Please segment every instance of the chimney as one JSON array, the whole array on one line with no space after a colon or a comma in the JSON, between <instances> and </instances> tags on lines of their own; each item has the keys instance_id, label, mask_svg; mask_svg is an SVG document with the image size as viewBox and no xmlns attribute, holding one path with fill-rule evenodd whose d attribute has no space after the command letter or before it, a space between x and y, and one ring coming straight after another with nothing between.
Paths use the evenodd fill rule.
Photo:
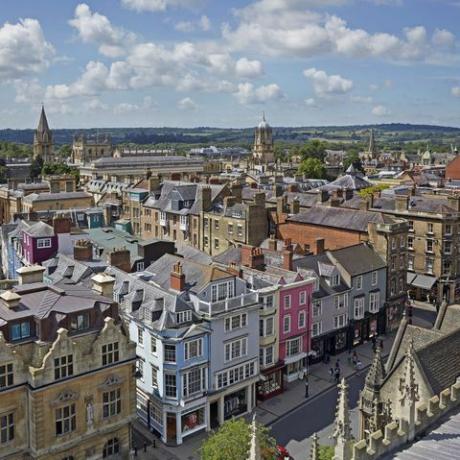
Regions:
<instances>
[{"instance_id":1,"label":"chimney","mask_svg":"<svg viewBox=\"0 0 460 460\"><path fill-rule=\"evenodd\" d=\"M347 201L352 199L354 195L354 190L350 188L349 188L345 190L345 200Z\"/></svg>"},{"instance_id":2,"label":"chimney","mask_svg":"<svg viewBox=\"0 0 460 460\"><path fill-rule=\"evenodd\" d=\"M293 252L291 244L284 249L283 254L283 264L282 268L286 270L292 271L293 269Z\"/></svg>"},{"instance_id":3,"label":"chimney","mask_svg":"<svg viewBox=\"0 0 460 460\"><path fill-rule=\"evenodd\" d=\"M275 237L275 234L271 233L273 234L270 234L270 237L268 241L268 249L272 251L276 251L277 249L277 241Z\"/></svg>"},{"instance_id":4,"label":"chimney","mask_svg":"<svg viewBox=\"0 0 460 460\"><path fill-rule=\"evenodd\" d=\"M283 194L283 189L281 185L279 184L274 184L273 187L274 196L277 198L282 196Z\"/></svg>"},{"instance_id":5,"label":"chimney","mask_svg":"<svg viewBox=\"0 0 460 460\"><path fill-rule=\"evenodd\" d=\"M315 244L316 242L316 255L324 253L325 249L325 239L323 238L317 238Z\"/></svg>"},{"instance_id":6,"label":"chimney","mask_svg":"<svg viewBox=\"0 0 460 460\"><path fill-rule=\"evenodd\" d=\"M454 209L458 212L460 211L460 200L459 196L455 196L451 195L449 196L448 197L448 206Z\"/></svg>"},{"instance_id":7,"label":"chimney","mask_svg":"<svg viewBox=\"0 0 460 460\"><path fill-rule=\"evenodd\" d=\"M264 263L264 256L261 248L258 248L247 245L241 246L241 264L250 268L254 269L263 267Z\"/></svg>"},{"instance_id":8,"label":"chimney","mask_svg":"<svg viewBox=\"0 0 460 460\"><path fill-rule=\"evenodd\" d=\"M235 196L227 196L223 198L224 209L225 209L229 208L235 205L237 201Z\"/></svg>"},{"instance_id":9,"label":"chimney","mask_svg":"<svg viewBox=\"0 0 460 460\"><path fill-rule=\"evenodd\" d=\"M149 183L149 191L151 192L159 189L160 187L161 182L159 177L156 175L149 177L148 181Z\"/></svg>"},{"instance_id":10,"label":"chimney","mask_svg":"<svg viewBox=\"0 0 460 460\"><path fill-rule=\"evenodd\" d=\"M254 196L254 204L258 206L265 206L265 200L266 196L264 192L256 192Z\"/></svg>"},{"instance_id":11,"label":"chimney","mask_svg":"<svg viewBox=\"0 0 460 460\"><path fill-rule=\"evenodd\" d=\"M298 214L300 211L300 202L298 198L296 197L295 197L292 202L290 208L290 213L293 214Z\"/></svg>"},{"instance_id":12,"label":"chimney","mask_svg":"<svg viewBox=\"0 0 460 460\"><path fill-rule=\"evenodd\" d=\"M29 284L34 283L43 283L43 275L46 269L46 268L39 265L33 265L31 266L25 266L20 268L16 270L19 276L19 285Z\"/></svg>"},{"instance_id":13,"label":"chimney","mask_svg":"<svg viewBox=\"0 0 460 460\"><path fill-rule=\"evenodd\" d=\"M74 256L74 260L79 261L91 261L93 258L93 246L91 241L82 239L76 241L74 245L74 250L73 252Z\"/></svg>"},{"instance_id":14,"label":"chimney","mask_svg":"<svg viewBox=\"0 0 460 460\"><path fill-rule=\"evenodd\" d=\"M396 211L404 211L408 210L409 206L409 197L405 195L396 195L395 198L395 207Z\"/></svg>"},{"instance_id":15,"label":"chimney","mask_svg":"<svg viewBox=\"0 0 460 460\"><path fill-rule=\"evenodd\" d=\"M20 302L21 298L21 296L11 290L7 290L0 295L0 298L6 306L6 307L10 309L18 306Z\"/></svg>"},{"instance_id":16,"label":"chimney","mask_svg":"<svg viewBox=\"0 0 460 460\"><path fill-rule=\"evenodd\" d=\"M329 194L327 190L320 190L318 194L318 203L323 203L327 202L329 198Z\"/></svg>"},{"instance_id":17,"label":"chimney","mask_svg":"<svg viewBox=\"0 0 460 460\"><path fill-rule=\"evenodd\" d=\"M57 215L53 217L52 225L54 229L55 234L59 234L70 233L71 229L71 219L65 216L59 215L61 216Z\"/></svg>"},{"instance_id":18,"label":"chimney","mask_svg":"<svg viewBox=\"0 0 460 460\"><path fill-rule=\"evenodd\" d=\"M102 296L112 299L113 297L113 290L115 282L115 278L106 273L99 273L91 278L92 282L92 289Z\"/></svg>"},{"instance_id":19,"label":"chimney","mask_svg":"<svg viewBox=\"0 0 460 460\"><path fill-rule=\"evenodd\" d=\"M108 254L107 261L110 265L118 268L128 273L131 271L131 267L130 252L127 248L122 248L120 249L114 249Z\"/></svg>"},{"instance_id":20,"label":"chimney","mask_svg":"<svg viewBox=\"0 0 460 460\"><path fill-rule=\"evenodd\" d=\"M203 211L209 211L211 207L212 201L211 188L206 186L201 188L201 195L202 207Z\"/></svg>"},{"instance_id":21,"label":"chimney","mask_svg":"<svg viewBox=\"0 0 460 460\"><path fill-rule=\"evenodd\" d=\"M243 274L243 270L240 268L236 262L232 261L228 266L228 272L240 278L242 278Z\"/></svg>"},{"instance_id":22,"label":"chimney","mask_svg":"<svg viewBox=\"0 0 460 460\"><path fill-rule=\"evenodd\" d=\"M177 263L173 265L173 269L170 274L170 288L173 290L180 292L184 291L185 287L185 275L183 272L182 266L181 262L178 261Z\"/></svg>"},{"instance_id":23,"label":"chimney","mask_svg":"<svg viewBox=\"0 0 460 460\"><path fill-rule=\"evenodd\" d=\"M235 197L236 202L241 203L242 201L242 185L238 183L234 183L231 187L231 191L234 198Z\"/></svg>"}]
</instances>

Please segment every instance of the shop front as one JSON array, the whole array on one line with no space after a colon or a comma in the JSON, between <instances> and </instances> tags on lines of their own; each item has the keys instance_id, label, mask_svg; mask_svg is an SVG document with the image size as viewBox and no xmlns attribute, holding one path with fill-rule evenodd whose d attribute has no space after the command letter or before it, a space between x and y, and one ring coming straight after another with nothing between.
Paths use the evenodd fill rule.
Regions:
<instances>
[{"instance_id":1,"label":"shop front","mask_svg":"<svg viewBox=\"0 0 460 460\"><path fill-rule=\"evenodd\" d=\"M247 388L243 388L233 393L229 394L224 397L224 420L227 420L233 417L244 414L248 411Z\"/></svg>"},{"instance_id":2,"label":"shop front","mask_svg":"<svg viewBox=\"0 0 460 460\"><path fill-rule=\"evenodd\" d=\"M297 379L305 374L307 367L307 352L302 352L293 356L289 356L284 360L286 365L284 368L285 372L285 377L287 382L291 382Z\"/></svg>"},{"instance_id":3,"label":"shop front","mask_svg":"<svg viewBox=\"0 0 460 460\"><path fill-rule=\"evenodd\" d=\"M257 399L261 400L263 401L283 392L284 388L283 375L284 362L281 362L276 365L272 367L261 372L261 379L257 385Z\"/></svg>"},{"instance_id":4,"label":"shop front","mask_svg":"<svg viewBox=\"0 0 460 460\"><path fill-rule=\"evenodd\" d=\"M354 347L363 343L375 337L384 332L384 326L382 329L381 323L384 323L384 313L381 315L383 320L379 320L379 313L371 314L366 311L364 319L352 321L350 322L351 338L351 346Z\"/></svg>"},{"instance_id":5,"label":"shop front","mask_svg":"<svg viewBox=\"0 0 460 460\"><path fill-rule=\"evenodd\" d=\"M181 430L182 438L201 430L206 428L207 425L206 420L206 410L204 405L195 409L189 411L185 411L181 413Z\"/></svg>"}]
</instances>

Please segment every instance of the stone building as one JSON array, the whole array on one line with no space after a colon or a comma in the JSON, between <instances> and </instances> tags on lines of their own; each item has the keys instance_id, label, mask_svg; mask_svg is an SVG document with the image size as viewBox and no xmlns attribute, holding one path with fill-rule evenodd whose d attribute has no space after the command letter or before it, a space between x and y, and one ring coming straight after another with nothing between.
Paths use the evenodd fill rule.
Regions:
<instances>
[{"instance_id":1,"label":"stone building","mask_svg":"<svg viewBox=\"0 0 460 460\"><path fill-rule=\"evenodd\" d=\"M274 147L272 133L272 129L266 120L264 113L262 120L259 124L255 131L255 138L253 152L253 162L256 164L265 164L274 163L275 159L274 154Z\"/></svg>"},{"instance_id":2,"label":"stone building","mask_svg":"<svg viewBox=\"0 0 460 460\"><path fill-rule=\"evenodd\" d=\"M20 273L20 286L0 294L0 422L1 430L0 445L1 457L16 460L27 458L36 460L97 459L113 456L128 459L130 446L130 427L135 411L135 381L133 369L135 362L135 349L121 327L116 304L112 301L110 292L114 279L100 274L93 278L93 290L67 285L47 285L40 282L43 272L42 267L31 267Z\"/></svg>"},{"instance_id":3,"label":"stone building","mask_svg":"<svg viewBox=\"0 0 460 460\"><path fill-rule=\"evenodd\" d=\"M94 206L92 194L84 192L77 191L75 192L43 193L38 194L34 193L27 196L22 200L22 212L26 214L43 211L71 210L74 209L88 208Z\"/></svg>"},{"instance_id":4,"label":"stone building","mask_svg":"<svg viewBox=\"0 0 460 460\"><path fill-rule=\"evenodd\" d=\"M110 136L106 134L102 135L97 134L95 137L88 137L83 134L74 136L72 147L72 162L78 165L82 165L104 157L112 157L112 141Z\"/></svg>"},{"instance_id":5,"label":"stone building","mask_svg":"<svg viewBox=\"0 0 460 460\"><path fill-rule=\"evenodd\" d=\"M49 127L45 112L43 105L42 107L39 122L37 128L34 133L33 150L33 154L34 158L40 157L46 162L52 160L53 154L53 139L52 132Z\"/></svg>"}]
</instances>

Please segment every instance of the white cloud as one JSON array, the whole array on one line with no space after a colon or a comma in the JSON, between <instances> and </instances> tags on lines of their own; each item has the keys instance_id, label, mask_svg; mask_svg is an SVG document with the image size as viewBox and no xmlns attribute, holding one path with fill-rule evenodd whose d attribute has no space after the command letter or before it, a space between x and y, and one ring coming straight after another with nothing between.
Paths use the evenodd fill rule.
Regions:
<instances>
[{"instance_id":1,"label":"white cloud","mask_svg":"<svg viewBox=\"0 0 460 460\"><path fill-rule=\"evenodd\" d=\"M191 32L195 30L195 24L190 21L180 21L174 25L175 30L185 33Z\"/></svg>"},{"instance_id":2,"label":"white cloud","mask_svg":"<svg viewBox=\"0 0 460 460\"><path fill-rule=\"evenodd\" d=\"M455 46L455 35L451 32L445 29L436 29L433 34L432 39L433 44L440 47L445 47L450 48Z\"/></svg>"},{"instance_id":3,"label":"white cloud","mask_svg":"<svg viewBox=\"0 0 460 460\"><path fill-rule=\"evenodd\" d=\"M251 83L245 82L247 83L241 83L238 85L238 89L235 94L235 96L241 104L253 104L264 103L273 100L279 99L283 97L283 94L280 87L276 84L272 83L267 85L256 87Z\"/></svg>"},{"instance_id":4,"label":"white cloud","mask_svg":"<svg viewBox=\"0 0 460 460\"><path fill-rule=\"evenodd\" d=\"M164 11L168 8L173 7L186 7L190 8L195 7L201 2L198 0L122 0L121 2L124 7L140 12L146 11L151 12Z\"/></svg>"},{"instance_id":5,"label":"white cloud","mask_svg":"<svg viewBox=\"0 0 460 460\"><path fill-rule=\"evenodd\" d=\"M305 104L309 107L317 107L316 100L313 98L308 98L304 100Z\"/></svg>"},{"instance_id":6,"label":"white cloud","mask_svg":"<svg viewBox=\"0 0 460 460\"><path fill-rule=\"evenodd\" d=\"M37 103L43 100L44 93L44 89L39 83L38 79L25 80L21 80L19 79L14 81L14 86L16 94L15 98L15 102L20 103Z\"/></svg>"},{"instance_id":7,"label":"white cloud","mask_svg":"<svg viewBox=\"0 0 460 460\"><path fill-rule=\"evenodd\" d=\"M50 64L55 52L53 47L45 38L40 23L34 19L24 19L15 24L5 23L0 29L0 79L15 79L39 73L45 70Z\"/></svg>"},{"instance_id":8,"label":"white cloud","mask_svg":"<svg viewBox=\"0 0 460 460\"><path fill-rule=\"evenodd\" d=\"M181 21L175 24L174 27L177 30L181 32L188 33L195 31L197 28L204 32L211 30L211 21L206 15L202 15L200 19L196 22L190 21Z\"/></svg>"},{"instance_id":9,"label":"white cloud","mask_svg":"<svg viewBox=\"0 0 460 460\"><path fill-rule=\"evenodd\" d=\"M115 106L113 110L115 114L123 114L142 111L147 111L157 106L156 105L150 96L146 96L143 100L142 104L125 103L121 103Z\"/></svg>"},{"instance_id":10,"label":"white cloud","mask_svg":"<svg viewBox=\"0 0 460 460\"><path fill-rule=\"evenodd\" d=\"M200 28L204 31L209 31L211 28L211 22L208 16L204 15L202 15L199 22Z\"/></svg>"},{"instance_id":11,"label":"white cloud","mask_svg":"<svg viewBox=\"0 0 460 460\"><path fill-rule=\"evenodd\" d=\"M69 24L76 29L81 39L84 43L94 43L99 46L99 50L101 54L111 57L116 57L121 56L126 53L126 48L133 44L135 40L135 34L126 31L121 28L113 26L107 17L96 12L93 13L87 4L82 3L77 6L74 13L74 18L69 21Z\"/></svg>"},{"instance_id":12,"label":"white cloud","mask_svg":"<svg viewBox=\"0 0 460 460\"><path fill-rule=\"evenodd\" d=\"M189 97L188 97L181 99L177 104L179 109L184 110L190 111L198 109L197 108L197 104Z\"/></svg>"},{"instance_id":13,"label":"white cloud","mask_svg":"<svg viewBox=\"0 0 460 460\"><path fill-rule=\"evenodd\" d=\"M243 78L255 78L261 76L263 73L263 66L261 62L257 60L249 60L244 57L239 59L236 63L235 68L237 76Z\"/></svg>"},{"instance_id":14,"label":"white cloud","mask_svg":"<svg viewBox=\"0 0 460 460\"><path fill-rule=\"evenodd\" d=\"M328 75L325 71L314 68L304 70L304 76L312 82L315 93L318 97L323 97L327 96L348 93L353 87L353 82L338 75Z\"/></svg>"},{"instance_id":15,"label":"white cloud","mask_svg":"<svg viewBox=\"0 0 460 460\"><path fill-rule=\"evenodd\" d=\"M351 96L350 99L353 102L363 104L372 104L373 102L373 98L370 96Z\"/></svg>"},{"instance_id":16,"label":"white cloud","mask_svg":"<svg viewBox=\"0 0 460 460\"><path fill-rule=\"evenodd\" d=\"M372 108L372 115L380 117L383 117L391 115L391 111L386 107L382 105L378 105Z\"/></svg>"},{"instance_id":17,"label":"white cloud","mask_svg":"<svg viewBox=\"0 0 460 460\"><path fill-rule=\"evenodd\" d=\"M456 97L460 97L460 86L455 86L457 87L453 87L451 90L452 95Z\"/></svg>"}]
</instances>

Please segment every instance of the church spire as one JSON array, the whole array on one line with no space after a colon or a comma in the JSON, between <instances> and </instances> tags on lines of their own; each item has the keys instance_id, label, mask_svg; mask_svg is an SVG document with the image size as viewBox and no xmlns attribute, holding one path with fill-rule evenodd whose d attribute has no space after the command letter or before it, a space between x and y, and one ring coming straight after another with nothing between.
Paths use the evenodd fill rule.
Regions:
<instances>
[{"instance_id":1,"label":"church spire","mask_svg":"<svg viewBox=\"0 0 460 460\"><path fill-rule=\"evenodd\" d=\"M351 460L352 452L352 444L354 441L352 434L350 416L348 402L348 387L344 377L339 385L338 384L339 391L335 423L335 428L332 436L335 440L335 451L334 460Z\"/></svg>"},{"instance_id":2,"label":"church spire","mask_svg":"<svg viewBox=\"0 0 460 460\"><path fill-rule=\"evenodd\" d=\"M34 158L38 157L38 156L42 157L45 162L51 157L53 144L52 132L49 127L45 111L43 104L42 104L40 116L37 128L34 134L34 142L33 146Z\"/></svg>"},{"instance_id":3,"label":"church spire","mask_svg":"<svg viewBox=\"0 0 460 460\"><path fill-rule=\"evenodd\" d=\"M381 349L377 346L371 366L366 376L365 381L365 386L375 391L379 389L382 383L385 376L385 370L381 354Z\"/></svg>"},{"instance_id":4,"label":"church spire","mask_svg":"<svg viewBox=\"0 0 460 460\"><path fill-rule=\"evenodd\" d=\"M39 122L38 124L37 131L41 133L49 132L50 131L43 103L42 105L41 112Z\"/></svg>"},{"instance_id":5,"label":"church spire","mask_svg":"<svg viewBox=\"0 0 460 460\"><path fill-rule=\"evenodd\" d=\"M376 159L377 157L377 150L375 140L374 130L372 127L370 130L369 138L368 157L371 159Z\"/></svg>"}]
</instances>

